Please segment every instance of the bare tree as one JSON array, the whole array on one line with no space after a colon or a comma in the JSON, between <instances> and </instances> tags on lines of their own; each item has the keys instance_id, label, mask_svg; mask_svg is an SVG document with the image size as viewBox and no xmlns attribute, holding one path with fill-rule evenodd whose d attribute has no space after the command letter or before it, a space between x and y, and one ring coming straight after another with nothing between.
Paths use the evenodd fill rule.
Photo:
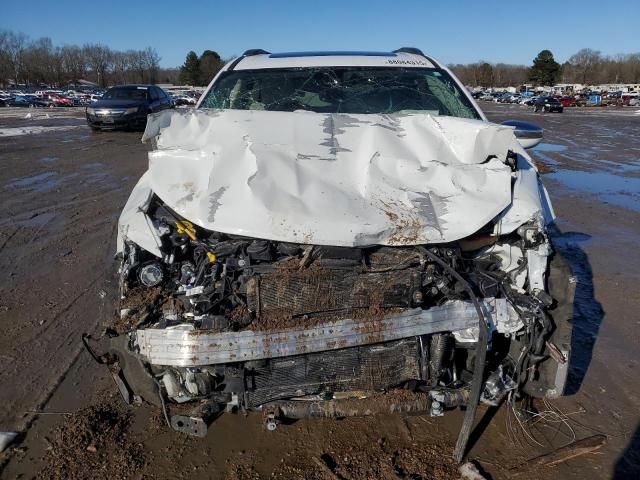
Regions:
<instances>
[{"instance_id":1,"label":"bare tree","mask_svg":"<svg viewBox=\"0 0 640 480\"><path fill-rule=\"evenodd\" d=\"M147 47L142 53L143 62L145 70L148 72L148 77L149 83L157 83L158 79L158 74L160 66L160 62L161 58L155 49L151 47Z\"/></svg>"},{"instance_id":2,"label":"bare tree","mask_svg":"<svg viewBox=\"0 0 640 480\"><path fill-rule=\"evenodd\" d=\"M25 34L21 33L8 32L5 41L4 47L10 69L10 74L12 75L14 83L17 86L22 78L24 66L24 53L28 38Z\"/></svg>"},{"instance_id":3,"label":"bare tree","mask_svg":"<svg viewBox=\"0 0 640 480\"><path fill-rule=\"evenodd\" d=\"M581 83L586 85L594 80L594 73L599 65L602 61L601 52L587 48L580 50L569 58L569 63L575 68Z\"/></svg>"},{"instance_id":4,"label":"bare tree","mask_svg":"<svg viewBox=\"0 0 640 480\"><path fill-rule=\"evenodd\" d=\"M77 46L63 46L60 53L63 69L68 79L72 81L75 84L85 76L87 65L83 50Z\"/></svg>"},{"instance_id":5,"label":"bare tree","mask_svg":"<svg viewBox=\"0 0 640 480\"><path fill-rule=\"evenodd\" d=\"M96 76L96 82L102 87L106 87L107 83L107 75L109 67L111 63L112 55L112 51L106 46L102 44L85 44L83 48L83 52L88 64Z\"/></svg>"},{"instance_id":6,"label":"bare tree","mask_svg":"<svg viewBox=\"0 0 640 480\"><path fill-rule=\"evenodd\" d=\"M459 64L449 66L452 70L465 85L474 86L491 86L496 87L519 86L526 82L528 67L521 65L512 65L501 63L493 65L485 61L464 65Z\"/></svg>"}]
</instances>

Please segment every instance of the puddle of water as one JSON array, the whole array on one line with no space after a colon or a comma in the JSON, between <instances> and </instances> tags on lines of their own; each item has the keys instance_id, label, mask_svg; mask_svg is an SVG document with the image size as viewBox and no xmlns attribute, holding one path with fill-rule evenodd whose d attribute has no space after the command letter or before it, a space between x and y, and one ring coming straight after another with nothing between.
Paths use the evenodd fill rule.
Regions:
<instances>
[{"instance_id":1,"label":"puddle of water","mask_svg":"<svg viewBox=\"0 0 640 480\"><path fill-rule=\"evenodd\" d=\"M36 175L15 180L8 184L11 187L26 187L36 191L47 191L56 187L61 182L56 172L47 171Z\"/></svg>"},{"instance_id":2,"label":"puddle of water","mask_svg":"<svg viewBox=\"0 0 640 480\"><path fill-rule=\"evenodd\" d=\"M563 145L546 143L541 143L531 149L533 150L531 151L538 152L561 152L566 150L567 146Z\"/></svg>"},{"instance_id":3,"label":"puddle of water","mask_svg":"<svg viewBox=\"0 0 640 480\"><path fill-rule=\"evenodd\" d=\"M74 129L79 127L71 125L69 126L37 126L15 127L6 127L0 128L0 137L13 137L17 136L38 134L55 132Z\"/></svg>"},{"instance_id":4,"label":"puddle of water","mask_svg":"<svg viewBox=\"0 0 640 480\"><path fill-rule=\"evenodd\" d=\"M535 157L541 160L548 165L558 166L559 162L555 159L546 154L549 153L556 153L563 152L567 150L567 146L563 145L546 143L541 143L531 149Z\"/></svg>"},{"instance_id":5,"label":"puddle of water","mask_svg":"<svg viewBox=\"0 0 640 480\"><path fill-rule=\"evenodd\" d=\"M640 161L636 161L628 163L620 163L608 160L600 160L600 163L604 164L608 166L617 171L625 173L628 172L633 172L640 171Z\"/></svg>"},{"instance_id":6,"label":"puddle of water","mask_svg":"<svg viewBox=\"0 0 640 480\"><path fill-rule=\"evenodd\" d=\"M585 171L563 170L549 174L549 177L560 182L571 189L595 194L607 202L633 210L640 211L640 178L634 177L628 177L606 172L591 172Z\"/></svg>"}]
</instances>

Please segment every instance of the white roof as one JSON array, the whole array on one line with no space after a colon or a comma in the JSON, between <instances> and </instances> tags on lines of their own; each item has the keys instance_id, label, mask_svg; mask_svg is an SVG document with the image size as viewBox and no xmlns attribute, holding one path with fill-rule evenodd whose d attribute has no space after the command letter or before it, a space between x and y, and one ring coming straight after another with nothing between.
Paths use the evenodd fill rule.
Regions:
<instances>
[{"instance_id":1,"label":"white roof","mask_svg":"<svg viewBox=\"0 0 640 480\"><path fill-rule=\"evenodd\" d=\"M293 52L289 53L261 54L244 57L232 68L236 70L247 70L273 68L316 67L363 66L386 66L428 68L433 68L437 66L422 55L400 52L396 53L390 52Z\"/></svg>"}]
</instances>

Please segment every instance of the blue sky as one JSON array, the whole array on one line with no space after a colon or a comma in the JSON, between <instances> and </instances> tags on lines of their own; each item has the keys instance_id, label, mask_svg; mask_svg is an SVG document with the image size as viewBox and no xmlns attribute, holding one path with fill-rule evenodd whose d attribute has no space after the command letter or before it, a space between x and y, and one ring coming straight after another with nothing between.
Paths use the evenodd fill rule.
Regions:
<instances>
[{"instance_id":1,"label":"blue sky","mask_svg":"<svg viewBox=\"0 0 640 480\"><path fill-rule=\"evenodd\" d=\"M625 7L608 8L606 3L587 0L473 1L440 0L390 1L367 0L347 1L322 0L314 1L251 0L224 2L183 0L145 2L112 0L107 2L60 0L45 1L5 2L0 10L0 28L26 33L33 38L48 36L57 45L101 42L115 49L155 47L162 58L161 64L166 67L181 65L187 52L194 49L199 55L205 48L217 51L223 58L239 54L249 48L262 48L271 51L314 50L389 50L403 46L415 46L446 63L468 63L482 59L493 63L500 62L529 64L541 49L550 49L560 63L581 48L589 47L607 54L640 52L640 1L621 2Z\"/></svg>"}]
</instances>

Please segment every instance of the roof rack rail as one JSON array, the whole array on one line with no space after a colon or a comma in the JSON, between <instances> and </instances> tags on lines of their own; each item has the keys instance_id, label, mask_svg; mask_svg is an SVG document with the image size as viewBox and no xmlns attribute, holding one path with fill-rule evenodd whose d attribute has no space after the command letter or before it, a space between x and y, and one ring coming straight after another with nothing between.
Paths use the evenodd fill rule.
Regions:
<instances>
[{"instance_id":1,"label":"roof rack rail","mask_svg":"<svg viewBox=\"0 0 640 480\"><path fill-rule=\"evenodd\" d=\"M245 51L242 55L243 57L259 55L264 54L270 54L271 52L266 51L263 49L250 49Z\"/></svg>"},{"instance_id":2,"label":"roof rack rail","mask_svg":"<svg viewBox=\"0 0 640 480\"><path fill-rule=\"evenodd\" d=\"M392 53L407 53L412 54L419 55L423 57L433 64L434 66L438 68L442 68L433 58L424 54L421 49L420 49L413 47L403 47L393 51Z\"/></svg>"},{"instance_id":3,"label":"roof rack rail","mask_svg":"<svg viewBox=\"0 0 640 480\"><path fill-rule=\"evenodd\" d=\"M395 50L394 49L392 53L405 53L414 54L422 56L425 56L423 52L419 49L414 47L402 47L400 48Z\"/></svg>"},{"instance_id":4,"label":"roof rack rail","mask_svg":"<svg viewBox=\"0 0 640 480\"><path fill-rule=\"evenodd\" d=\"M262 49L248 49L240 56L233 61L228 68L227 71L232 71L237 65L241 61L245 58L251 56L259 55L264 54L270 54L270 52L268 52Z\"/></svg>"}]
</instances>

